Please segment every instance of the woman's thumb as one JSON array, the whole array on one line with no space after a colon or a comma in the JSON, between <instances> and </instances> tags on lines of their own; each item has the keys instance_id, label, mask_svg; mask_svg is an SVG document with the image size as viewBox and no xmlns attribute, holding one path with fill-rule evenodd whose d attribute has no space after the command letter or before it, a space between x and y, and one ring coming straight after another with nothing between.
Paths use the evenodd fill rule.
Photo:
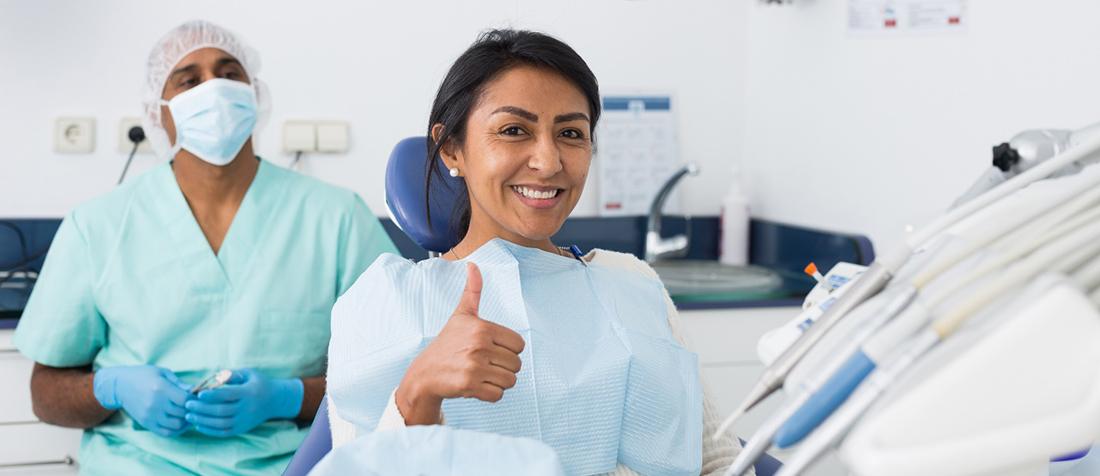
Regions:
<instances>
[{"instance_id":1,"label":"woman's thumb","mask_svg":"<svg viewBox=\"0 0 1100 476\"><path fill-rule=\"evenodd\" d=\"M465 287L461 296L457 307L455 313L469 314L474 316L478 315L479 305L482 288L482 277L477 265L472 262L467 262L467 277Z\"/></svg>"}]
</instances>

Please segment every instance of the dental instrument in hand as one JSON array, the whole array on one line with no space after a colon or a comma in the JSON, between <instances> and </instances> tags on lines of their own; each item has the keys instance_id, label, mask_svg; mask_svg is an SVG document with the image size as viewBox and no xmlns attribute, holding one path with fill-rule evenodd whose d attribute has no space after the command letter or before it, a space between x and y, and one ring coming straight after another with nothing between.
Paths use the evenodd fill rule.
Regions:
<instances>
[{"instance_id":1,"label":"dental instrument in hand","mask_svg":"<svg viewBox=\"0 0 1100 476\"><path fill-rule=\"evenodd\" d=\"M220 387L226 384L232 376L232 371L223 369L205 378L193 387L190 391L191 394L196 395L204 390L212 389Z\"/></svg>"}]
</instances>

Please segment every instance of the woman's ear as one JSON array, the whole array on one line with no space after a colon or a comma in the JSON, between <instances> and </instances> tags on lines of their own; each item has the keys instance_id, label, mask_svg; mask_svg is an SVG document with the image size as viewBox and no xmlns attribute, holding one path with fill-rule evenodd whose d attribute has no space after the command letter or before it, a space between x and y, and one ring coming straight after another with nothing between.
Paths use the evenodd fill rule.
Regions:
<instances>
[{"instance_id":1,"label":"woman's ear","mask_svg":"<svg viewBox=\"0 0 1100 476\"><path fill-rule=\"evenodd\" d=\"M439 150L439 156L444 164L445 168L450 169L461 168L461 164L460 151L456 150L455 141L451 138L447 138ZM432 139L433 143L438 142L440 137L444 136L444 124L438 123L432 126Z\"/></svg>"}]
</instances>

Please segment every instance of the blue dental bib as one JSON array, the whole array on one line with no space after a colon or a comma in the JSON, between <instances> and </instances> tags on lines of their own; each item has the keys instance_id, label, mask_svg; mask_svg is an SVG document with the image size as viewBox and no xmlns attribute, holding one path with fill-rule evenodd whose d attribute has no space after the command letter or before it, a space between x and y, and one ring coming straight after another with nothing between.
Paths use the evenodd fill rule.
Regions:
<instances>
[{"instance_id":1,"label":"blue dental bib","mask_svg":"<svg viewBox=\"0 0 1100 476\"><path fill-rule=\"evenodd\" d=\"M702 400L696 355L682 348L670 334L663 287L659 281L638 274L593 264L586 266L577 260L495 239L482 246L466 259L477 263L483 276L480 317L515 330L526 342L517 383L495 404L467 398L445 400L442 408L447 425L458 428L540 440L555 450L568 474L594 474L612 471L619 462L640 473L656 475L698 474L701 468L702 440ZM434 259L416 263L391 255L382 255L334 306L327 387L341 417L355 424L361 433L372 431L409 364L440 331L455 309L466 280L465 263Z\"/></svg>"}]
</instances>

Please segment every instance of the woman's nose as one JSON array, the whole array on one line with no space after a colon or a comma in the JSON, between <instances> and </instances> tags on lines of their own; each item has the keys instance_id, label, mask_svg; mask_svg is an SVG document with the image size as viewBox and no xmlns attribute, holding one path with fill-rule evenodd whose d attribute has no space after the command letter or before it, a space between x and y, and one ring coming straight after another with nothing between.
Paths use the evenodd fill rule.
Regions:
<instances>
[{"instance_id":1,"label":"woman's nose","mask_svg":"<svg viewBox=\"0 0 1100 476\"><path fill-rule=\"evenodd\" d=\"M540 175L548 177L556 174L562 170L563 166L561 158L561 154L554 140L550 138L540 138L536 143L535 148L529 160L529 167L534 170L538 171Z\"/></svg>"}]
</instances>

